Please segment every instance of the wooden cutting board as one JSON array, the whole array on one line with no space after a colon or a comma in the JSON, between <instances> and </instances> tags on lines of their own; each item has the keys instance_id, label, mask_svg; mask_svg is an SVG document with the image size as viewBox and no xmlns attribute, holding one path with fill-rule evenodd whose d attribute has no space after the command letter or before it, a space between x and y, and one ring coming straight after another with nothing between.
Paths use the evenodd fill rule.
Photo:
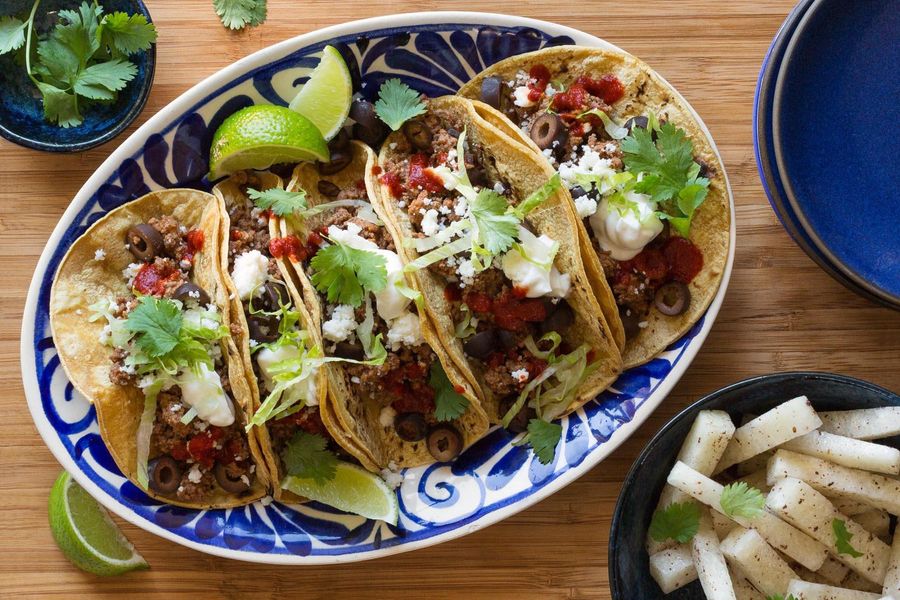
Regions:
<instances>
[{"instance_id":1,"label":"wooden cutting board","mask_svg":"<svg viewBox=\"0 0 900 600\"><path fill-rule=\"evenodd\" d=\"M794 369L829 370L866 379L900 391L900 314L866 303L829 278L789 240L766 201L753 158L751 119L754 88L764 53L794 0L698 0L541 2L500 0L487 2L269 0L269 20L261 27L238 33L226 31L215 16L210 0L147 0L160 33L156 79L147 107L128 133L192 85L243 56L295 35L358 18L420 10L485 10L556 21L600 36L647 61L684 94L707 123L723 156L737 203L737 255L731 284L719 318L702 351L669 398L634 437L591 473L523 513L475 534L435 547L370 562L330 567L300 568L252 565L211 557L162 540L126 524L124 530L152 565L152 570L107 580L88 575L70 565L55 546L47 524L46 496L60 468L41 441L26 409L19 368L19 327L27 287L44 242L76 191L126 135L88 153L52 156L0 142L0 345L0 458L0 597L70 598L79 597L233 598L364 597L608 598L607 551L610 518L623 477L646 442L674 413L703 394L747 376Z\"/></svg>"}]
</instances>

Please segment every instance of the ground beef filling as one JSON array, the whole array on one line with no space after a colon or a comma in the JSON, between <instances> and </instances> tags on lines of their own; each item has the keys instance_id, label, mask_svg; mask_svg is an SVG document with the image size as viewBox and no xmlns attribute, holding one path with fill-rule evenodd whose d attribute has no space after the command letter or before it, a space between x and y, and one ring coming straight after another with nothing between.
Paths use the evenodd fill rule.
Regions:
<instances>
[{"instance_id":1,"label":"ground beef filling","mask_svg":"<svg viewBox=\"0 0 900 600\"><path fill-rule=\"evenodd\" d=\"M259 251L265 255L269 254L269 241L268 214L253 204L246 194L248 188L260 188L260 179L252 173L242 171L235 175L237 183L241 190L244 201L233 203L228 209L230 220L229 263L229 270L233 265L234 259L244 253L253 250ZM274 261L270 258L270 273L277 272L277 267L273 270Z\"/></svg>"},{"instance_id":2,"label":"ground beef filling","mask_svg":"<svg viewBox=\"0 0 900 600\"><path fill-rule=\"evenodd\" d=\"M196 418L186 425L180 421L189 408L182 400L180 388L176 386L159 393L157 400L157 409L151 437L150 454L151 460L166 454L176 461L180 470L180 480L173 497L186 502L196 502L206 500L218 486L215 473L217 463L231 479L245 479L248 486L255 478L255 466L252 461L245 433L239 420L227 427L215 427ZM228 380L223 378L223 387L229 392ZM221 367L216 370L223 377L225 368Z\"/></svg>"}]
</instances>

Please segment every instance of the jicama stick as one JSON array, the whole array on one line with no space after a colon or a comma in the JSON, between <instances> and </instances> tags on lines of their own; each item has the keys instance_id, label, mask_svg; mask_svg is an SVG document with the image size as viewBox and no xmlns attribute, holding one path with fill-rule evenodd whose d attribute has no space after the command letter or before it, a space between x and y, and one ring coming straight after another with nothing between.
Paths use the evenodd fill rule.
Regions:
<instances>
[{"instance_id":1,"label":"jicama stick","mask_svg":"<svg viewBox=\"0 0 900 600\"><path fill-rule=\"evenodd\" d=\"M716 510L711 510L710 513L715 531L719 539L723 539L734 529L740 526L733 521L733 520Z\"/></svg>"},{"instance_id":2,"label":"jicama stick","mask_svg":"<svg viewBox=\"0 0 900 600\"><path fill-rule=\"evenodd\" d=\"M767 511L763 510L752 518L726 515L743 527L755 529L767 542L810 570L816 571L821 567L827 555L827 550L823 545ZM722 512L721 498L724 487L720 484L697 472L678 461L669 474L668 483L717 511Z\"/></svg>"},{"instance_id":3,"label":"jicama stick","mask_svg":"<svg viewBox=\"0 0 900 600\"><path fill-rule=\"evenodd\" d=\"M665 595L697 579L697 575L690 548L687 544L682 544L650 556L649 561L650 574L660 587Z\"/></svg>"},{"instance_id":4,"label":"jicama stick","mask_svg":"<svg viewBox=\"0 0 900 600\"><path fill-rule=\"evenodd\" d=\"M870 581L880 584L884 581L890 554L889 547L850 519L836 511L827 498L799 479L787 478L779 481L770 492L766 500L767 508L825 545L833 556ZM835 518L843 521L847 530L851 535L851 545L862 556L854 556L838 551L833 526Z\"/></svg>"},{"instance_id":5,"label":"jicama stick","mask_svg":"<svg viewBox=\"0 0 900 600\"><path fill-rule=\"evenodd\" d=\"M829 498L835 507L841 513L851 517L860 514L873 510L875 508L861 501L837 495L834 495L827 491L821 490L824 495Z\"/></svg>"},{"instance_id":6,"label":"jicama stick","mask_svg":"<svg viewBox=\"0 0 900 600\"><path fill-rule=\"evenodd\" d=\"M755 588L767 596L778 594L784 594L790 581L796 578L796 574L771 546L769 546L757 532L751 529L739 529L732 532L721 544L721 550L728 560L736 564Z\"/></svg>"},{"instance_id":7,"label":"jicama stick","mask_svg":"<svg viewBox=\"0 0 900 600\"><path fill-rule=\"evenodd\" d=\"M822 566L817 572L820 575L832 584L840 584L845 578L849 572L849 567L845 565L832 556L828 556Z\"/></svg>"},{"instance_id":8,"label":"jicama stick","mask_svg":"<svg viewBox=\"0 0 900 600\"><path fill-rule=\"evenodd\" d=\"M880 439L900 434L900 407L884 407L880 408L825 412L819 413L822 423L821 429L827 432L857 439L866 440Z\"/></svg>"},{"instance_id":9,"label":"jicama stick","mask_svg":"<svg viewBox=\"0 0 900 600\"><path fill-rule=\"evenodd\" d=\"M894 595L900 600L900 525L897 525L894 532L889 565L883 584L883 593L886 595Z\"/></svg>"},{"instance_id":10,"label":"jicama stick","mask_svg":"<svg viewBox=\"0 0 900 600\"><path fill-rule=\"evenodd\" d=\"M848 589L807 582L796 579L790 582L785 596L792 595L798 600L879 600L880 596L876 594Z\"/></svg>"},{"instance_id":11,"label":"jicama stick","mask_svg":"<svg viewBox=\"0 0 900 600\"><path fill-rule=\"evenodd\" d=\"M799 454L786 450L778 450L769 463L767 480L772 486L781 478L792 477L803 480L816 489L833 494L839 494L885 510L894 515L900 515L900 480L845 467L820 459Z\"/></svg>"},{"instance_id":12,"label":"jicama stick","mask_svg":"<svg viewBox=\"0 0 900 600\"><path fill-rule=\"evenodd\" d=\"M767 484L767 470L765 465L764 467L751 473L745 475L736 480L735 483L740 482L747 483L748 486L756 488L765 493L772 487Z\"/></svg>"},{"instance_id":13,"label":"jicama stick","mask_svg":"<svg viewBox=\"0 0 900 600\"><path fill-rule=\"evenodd\" d=\"M869 532L880 539L889 539L890 529L890 518L887 512L879 509L872 509L869 511L858 514L852 517L854 521L860 525Z\"/></svg>"},{"instance_id":14,"label":"jicama stick","mask_svg":"<svg viewBox=\"0 0 900 600\"><path fill-rule=\"evenodd\" d=\"M714 473L718 473L735 464L739 463L768 450L779 446L792 439L806 434L818 428L822 424L820 419L805 396L801 396L779 405L737 429L728 445Z\"/></svg>"},{"instance_id":15,"label":"jicama stick","mask_svg":"<svg viewBox=\"0 0 900 600\"><path fill-rule=\"evenodd\" d=\"M692 556L696 571L707 600L737 600L726 562L720 548L719 540L714 530L709 509L702 507L698 531L691 541Z\"/></svg>"},{"instance_id":16,"label":"jicama stick","mask_svg":"<svg viewBox=\"0 0 900 600\"><path fill-rule=\"evenodd\" d=\"M848 576L841 582L840 586L855 590L873 593L880 597L882 590L882 585L873 583L873 582L867 580L856 572L850 572Z\"/></svg>"},{"instance_id":17,"label":"jicama stick","mask_svg":"<svg viewBox=\"0 0 900 600\"><path fill-rule=\"evenodd\" d=\"M819 458L847 467L887 474L900 474L900 450L887 446L821 431L813 431L807 434L784 443L781 447L792 451Z\"/></svg>"},{"instance_id":18,"label":"jicama stick","mask_svg":"<svg viewBox=\"0 0 900 600\"><path fill-rule=\"evenodd\" d=\"M718 463L736 428L727 412L721 411L704 410L698 413L680 449L677 459L706 475L710 475ZM684 494L667 485L663 489L656 510L663 509L671 504L684 502L687 498ZM674 539L661 542L652 539L648 534L646 542L648 554L653 554L675 545Z\"/></svg>"},{"instance_id":19,"label":"jicama stick","mask_svg":"<svg viewBox=\"0 0 900 600\"><path fill-rule=\"evenodd\" d=\"M749 583L743 575L734 570L731 574L734 589L737 600L766 600L766 597Z\"/></svg>"}]
</instances>

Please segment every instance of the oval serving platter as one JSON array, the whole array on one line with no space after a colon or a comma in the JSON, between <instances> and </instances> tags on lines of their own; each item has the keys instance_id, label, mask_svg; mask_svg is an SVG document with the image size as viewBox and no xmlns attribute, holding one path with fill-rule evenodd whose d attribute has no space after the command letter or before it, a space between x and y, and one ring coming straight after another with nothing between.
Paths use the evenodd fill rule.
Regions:
<instances>
[{"instance_id":1,"label":"oval serving platter","mask_svg":"<svg viewBox=\"0 0 900 600\"><path fill-rule=\"evenodd\" d=\"M92 496L117 515L152 533L203 552L241 560L278 564L328 564L368 559L429 546L473 532L523 510L583 475L625 441L663 400L687 368L704 341L719 310L730 278L734 252L734 211L732 202L730 251L722 283L708 311L689 332L649 363L624 373L608 391L562 421L564 439L553 463L543 466L527 449L511 446L512 436L497 428L451 463L408 469L397 491L401 514L397 527L343 513L315 502L300 506L263 501L235 509L202 511L178 508L152 500L121 475L99 436L94 408L72 388L60 366L49 328L48 305L52 277L67 248L88 226L108 211L151 190L178 186L208 189L207 158L212 134L225 117L250 103L286 104L316 65L325 44L338 46L365 96L375 94L381 82L395 76L429 96L453 93L474 74L502 58L548 46L571 43L620 50L601 39L558 24L504 15L463 12L431 12L381 17L330 27L282 42L242 59L191 88L140 127L101 166L80 190L53 232L36 267L24 312L21 343L21 364L28 405L40 435L58 460Z\"/></svg>"}]
</instances>

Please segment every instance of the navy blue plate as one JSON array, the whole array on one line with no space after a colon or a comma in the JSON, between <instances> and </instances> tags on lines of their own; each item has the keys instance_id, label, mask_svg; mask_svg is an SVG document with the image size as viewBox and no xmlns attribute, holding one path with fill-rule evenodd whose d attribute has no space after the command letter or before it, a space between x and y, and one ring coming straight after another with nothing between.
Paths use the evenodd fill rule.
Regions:
<instances>
[{"instance_id":1,"label":"navy blue plate","mask_svg":"<svg viewBox=\"0 0 900 600\"><path fill-rule=\"evenodd\" d=\"M114 103L93 103L81 111L85 121L77 127L62 128L44 119L42 102L23 65L16 61L16 52L0 56L0 111L0 136L20 145L35 149L56 152L72 152L83 151L109 141L124 130L140 113L148 98L154 76L156 57L155 44L150 50L131 57L137 68L137 74L119 94ZM38 8L37 31L46 31L50 27L47 13L63 8L73 8L79 3L68 0L43 0ZM150 21L150 15L142 0L101 0L105 12L123 11L130 14L141 13ZM32 5L32 0L4 0L0 15L27 15Z\"/></svg>"},{"instance_id":2,"label":"navy blue plate","mask_svg":"<svg viewBox=\"0 0 900 600\"><path fill-rule=\"evenodd\" d=\"M900 240L897 235L900 211L896 197L900 184L898 124L900 120L900 17L895 0L872 0L850 4L839 0L817 0L802 18L785 51L777 79L773 107L773 131L776 162L782 175L787 200L818 251L858 286L900 308Z\"/></svg>"},{"instance_id":3,"label":"navy blue plate","mask_svg":"<svg viewBox=\"0 0 900 600\"><path fill-rule=\"evenodd\" d=\"M672 419L653 437L632 467L623 484L611 524L609 551L609 574L612 597L617 600L663 598L661 591L650 575L645 544L648 526L669 472L685 437L699 410L725 410L734 417L747 413L759 414L793 397L806 394L817 410L842 410L891 406L900 406L900 396L876 385L842 375L810 372L789 372L750 378L718 390L691 405ZM696 581L666 596L665 600L704 600L704 595L700 583ZM879 441L900 448L900 437Z\"/></svg>"},{"instance_id":4,"label":"navy blue plate","mask_svg":"<svg viewBox=\"0 0 900 600\"><path fill-rule=\"evenodd\" d=\"M755 132L754 148L757 165L763 187L772 208L784 228L799 247L821 268L833 278L853 292L871 301L891 306L882 299L868 292L846 277L823 256L816 249L812 241L803 229L787 200L780 173L774 159L774 146L772 132L772 107L776 80L785 49L801 19L814 0L801 0L787 17L773 40L761 66L754 101L753 127Z\"/></svg>"}]
</instances>

